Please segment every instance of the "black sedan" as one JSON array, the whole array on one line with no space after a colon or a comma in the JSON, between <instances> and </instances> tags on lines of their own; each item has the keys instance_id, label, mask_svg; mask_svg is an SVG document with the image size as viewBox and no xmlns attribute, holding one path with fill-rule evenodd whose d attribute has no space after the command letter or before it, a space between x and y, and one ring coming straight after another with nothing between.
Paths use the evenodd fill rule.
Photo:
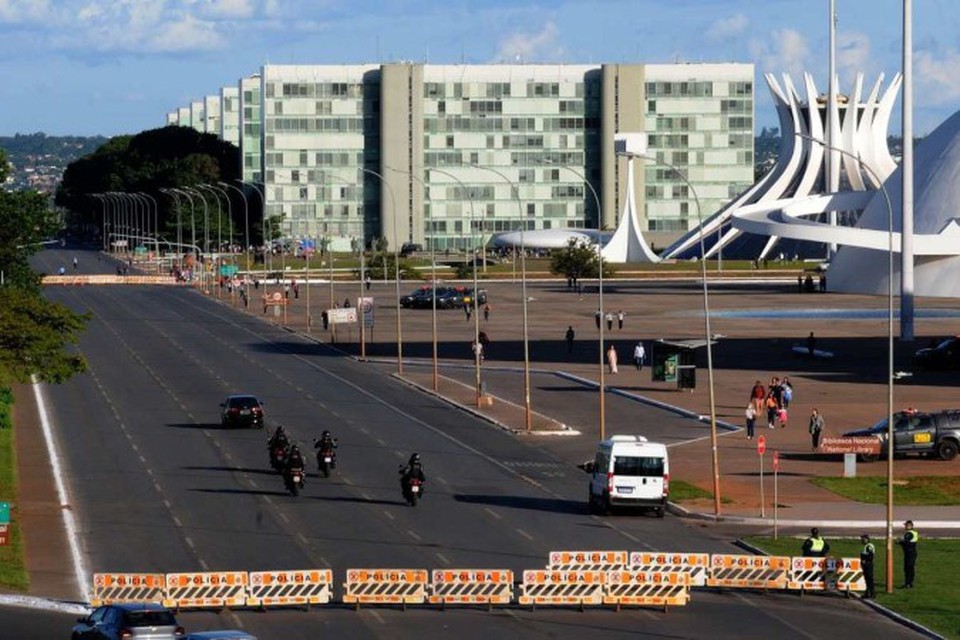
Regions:
<instances>
[{"instance_id":1,"label":"black sedan","mask_svg":"<svg viewBox=\"0 0 960 640\"><path fill-rule=\"evenodd\" d=\"M960 369L960 337L955 336L944 340L935 346L927 348L919 349L914 356L914 363L921 368L930 369Z\"/></svg>"},{"instance_id":2,"label":"black sedan","mask_svg":"<svg viewBox=\"0 0 960 640\"><path fill-rule=\"evenodd\" d=\"M221 426L226 427L243 427L264 428L264 412L263 405L256 396L244 394L235 394L227 397L225 401L220 404Z\"/></svg>"}]
</instances>

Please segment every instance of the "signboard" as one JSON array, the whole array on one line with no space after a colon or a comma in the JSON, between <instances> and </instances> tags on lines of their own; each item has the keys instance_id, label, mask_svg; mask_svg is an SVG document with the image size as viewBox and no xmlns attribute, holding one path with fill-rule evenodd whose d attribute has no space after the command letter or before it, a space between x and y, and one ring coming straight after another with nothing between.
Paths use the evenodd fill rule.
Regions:
<instances>
[{"instance_id":1,"label":"signboard","mask_svg":"<svg viewBox=\"0 0 960 640\"><path fill-rule=\"evenodd\" d=\"M357 309L353 307L347 308L339 308L327 310L328 317L330 324L353 324L357 322Z\"/></svg>"},{"instance_id":2,"label":"signboard","mask_svg":"<svg viewBox=\"0 0 960 640\"><path fill-rule=\"evenodd\" d=\"M864 437L825 437L821 439L818 453L835 454L841 454L852 453L860 455L879 455L881 451L881 443L878 438L870 436Z\"/></svg>"},{"instance_id":3,"label":"signboard","mask_svg":"<svg viewBox=\"0 0 960 640\"><path fill-rule=\"evenodd\" d=\"M757 451L759 455L764 455L766 448L765 438L763 435L759 435L757 442Z\"/></svg>"},{"instance_id":4,"label":"signboard","mask_svg":"<svg viewBox=\"0 0 960 640\"><path fill-rule=\"evenodd\" d=\"M8 524L10 521L10 510L9 503L5 502L0 502L0 524Z\"/></svg>"},{"instance_id":5,"label":"signboard","mask_svg":"<svg viewBox=\"0 0 960 640\"><path fill-rule=\"evenodd\" d=\"M232 277L238 273L238 267L235 265L220 265L220 276Z\"/></svg>"},{"instance_id":6,"label":"signboard","mask_svg":"<svg viewBox=\"0 0 960 640\"><path fill-rule=\"evenodd\" d=\"M652 351L652 381L677 382L677 369L679 362L679 355L676 351L672 351L667 347L663 347L659 345L655 345Z\"/></svg>"},{"instance_id":7,"label":"signboard","mask_svg":"<svg viewBox=\"0 0 960 640\"><path fill-rule=\"evenodd\" d=\"M363 324L365 329L372 329L374 326L374 299L371 297L360 297L357 301L358 308L362 309L363 317Z\"/></svg>"},{"instance_id":8,"label":"signboard","mask_svg":"<svg viewBox=\"0 0 960 640\"><path fill-rule=\"evenodd\" d=\"M10 544L9 525L7 524L0 524L0 546L6 546Z\"/></svg>"},{"instance_id":9,"label":"signboard","mask_svg":"<svg viewBox=\"0 0 960 640\"><path fill-rule=\"evenodd\" d=\"M773 467L774 471L779 471L779 451L775 450L773 454Z\"/></svg>"}]
</instances>

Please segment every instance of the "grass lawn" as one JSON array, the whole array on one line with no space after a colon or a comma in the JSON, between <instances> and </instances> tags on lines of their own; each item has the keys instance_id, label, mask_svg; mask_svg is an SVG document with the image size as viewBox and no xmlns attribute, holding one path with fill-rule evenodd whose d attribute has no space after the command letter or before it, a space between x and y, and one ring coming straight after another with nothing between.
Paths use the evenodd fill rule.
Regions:
<instances>
[{"instance_id":1,"label":"grass lawn","mask_svg":"<svg viewBox=\"0 0 960 640\"><path fill-rule=\"evenodd\" d=\"M11 409L10 405L0 401L0 412L5 414L0 420L0 424L7 425L0 429L0 502L7 502L11 504L11 538L8 545L0 547L0 588L24 592L29 586L28 576L24 563L22 544L15 506L16 502L16 459L14 453L14 429L10 427L10 419Z\"/></svg>"},{"instance_id":2,"label":"grass lawn","mask_svg":"<svg viewBox=\"0 0 960 640\"><path fill-rule=\"evenodd\" d=\"M877 588L877 602L892 610L933 630L948 638L960 639L960 556L960 539L926 539L920 530L916 584L913 589L907 590L896 588L892 594L885 593L886 551L885 539L873 539L876 549L875 577ZM774 555L799 556L803 538L782 537L777 540L766 537L751 537L744 540ZM859 557L860 540L848 539L833 539L825 537L831 546L830 554L839 557ZM899 587L903 582L902 552L894 545L894 586Z\"/></svg>"},{"instance_id":3,"label":"grass lawn","mask_svg":"<svg viewBox=\"0 0 960 640\"><path fill-rule=\"evenodd\" d=\"M690 483L680 480L671 480L669 490L669 499L674 502L681 502L689 500L704 499L713 499L713 493ZM721 497L721 503L727 504L731 502L728 498Z\"/></svg>"},{"instance_id":4,"label":"grass lawn","mask_svg":"<svg viewBox=\"0 0 960 640\"><path fill-rule=\"evenodd\" d=\"M960 505L960 476L948 476L942 477L921 476L896 479L894 485L894 499L897 505ZM887 499L887 484L885 475L853 478L815 478L810 481L815 484L847 498L860 502L875 504L885 504Z\"/></svg>"}]
</instances>

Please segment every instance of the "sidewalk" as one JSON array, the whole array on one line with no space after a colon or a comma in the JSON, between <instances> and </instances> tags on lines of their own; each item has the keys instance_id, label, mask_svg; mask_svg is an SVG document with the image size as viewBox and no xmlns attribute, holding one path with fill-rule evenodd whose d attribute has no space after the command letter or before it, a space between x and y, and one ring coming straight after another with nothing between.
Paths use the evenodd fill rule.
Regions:
<instances>
[{"instance_id":1,"label":"sidewalk","mask_svg":"<svg viewBox=\"0 0 960 640\"><path fill-rule=\"evenodd\" d=\"M886 527L886 506L855 503L809 483L810 477L842 475L842 461L811 457L806 422L814 406L826 417L826 436L872 424L887 413L887 318L828 318L777 316L784 311L884 309L887 300L869 296L796 293L796 286L779 282L729 282L711 283L712 334L722 336L713 349L714 391L717 421L740 428L750 389L756 380L768 385L771 376L789 375L796 392L787 429L770 430L760 418L756 434L766 437L767 453L764 457L765 518L760 519L759 480L760 463L755 444L741 431L717 430L723 520L773 526L772 452L781 452L778 517L780 526ZM567 292L562 281L528 282L528 336L531 370L553 374L551 382L542 381L531 390L535 430L571 435L581 449L591 449L599 435L597 419L574 422L569 416L599 405L598 398L599 362L594 317L598 297ZM705 349L698 349L697 389L679 392L674 385L650 381L649 366L639 374L627 362L638 339L646 342L648 357L655 339L697 339L703 336L702 293L698 282L644 282L615 280L604 284L605 308L626 312L625 328L606 331L606 343L616 345L622 362L618 375L606 375L607 433L632 432L628 402L658 403L699 417L710 415ZM484 282L490 298L491 318L479 322L491 339L484 370L500 372L491 406L477 406L470 345L475 325L458 310L438 311L438 350L442 369L437 394L515 432L526 432L523 404L523 347L519 282ZM432 331L430 310L402 310L404 379L432 393ZM918 373L895 387L895 411L907 405L933 410L946 407L960 382L953 373ZM375 298L375 328L368 333L367 358L396 361L395 291L392 283L375 283L366 295ZM712 492L711 444L708 438L672 447L672 476ZM915 344L895 343L897 370L908 368L912 351L927 344L929 337L956 334L956 318L917 316ZM894 524L909 518L927 529L960 529L960 507L896 507ZM895 461L897 478L915 475L958 475L960 460L945 462L913 458ZM314 319L331 299L356 298L357 283L336 284L332 297L329 284L311 285ZM300 298L288 300L285 325L294 330L308 331L305 286L301 285ZM791 345L800 344L814 330L819 347L837 354L831 361L793 356ZM358 356L357 327L339 333L338 348ZM714 519L713 500L684 502L684 510ZM885 463L858 464L859 475L885 476ZM920 299L916 308L950 308L950 300ZM308 328L317 339L330 343L332 336L315 321ZM577 334L573 353L568 356L563 335L570 325ZM754 317L728 317L727 312L754 311ZM401 288L404 293L418 285L413 281ZM249 310L259 316L262 310L252 304ZM582 393L567 393L576 385Z\"/></svg>"}]
</instances>

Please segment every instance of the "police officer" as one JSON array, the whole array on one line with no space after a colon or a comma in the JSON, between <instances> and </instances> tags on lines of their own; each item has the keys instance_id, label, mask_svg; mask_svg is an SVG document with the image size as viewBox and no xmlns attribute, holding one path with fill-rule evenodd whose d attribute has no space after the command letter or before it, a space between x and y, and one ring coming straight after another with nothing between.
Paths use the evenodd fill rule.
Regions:
<instances>
[{"instance_id":1,"label":"police officer","mask_svg":"<svg viewBox=\"0 0 960 640\"><path fill-rule=\"evenodd\" d=\"M919 540L919 536L912 521L909 520L904 523L905 531L898 543L902 548L904 553L904 572L905 580L903 588L913 588L915 576L915 568L917 556L917 545Z\"/></svg>"},{"instance_id":2,"label":"police officer","mask_svg":"<svg viewBox=\"0 0 960 640\"><path fill-rule=\"evenodd\" d=\"M861 569L863 574L866 586L865 592L863 597L870 599L875 598L874 567L875 547L870 540L870 536L865 533L861 535L860 539L863 546L860 552Z\"/></svg>"},{"instance_id":3,"label":"police officer","mask_svg":"<svg viewBox=\"0 0 960 640\"><path fill-rule=\"evenodd\" d=\"M815 527L811 529L811 535L805 540L802 546L802 552L804 557L825 557L829 551L830 545L820 536L819 529Z\"/></svg>"}]
</instances>

